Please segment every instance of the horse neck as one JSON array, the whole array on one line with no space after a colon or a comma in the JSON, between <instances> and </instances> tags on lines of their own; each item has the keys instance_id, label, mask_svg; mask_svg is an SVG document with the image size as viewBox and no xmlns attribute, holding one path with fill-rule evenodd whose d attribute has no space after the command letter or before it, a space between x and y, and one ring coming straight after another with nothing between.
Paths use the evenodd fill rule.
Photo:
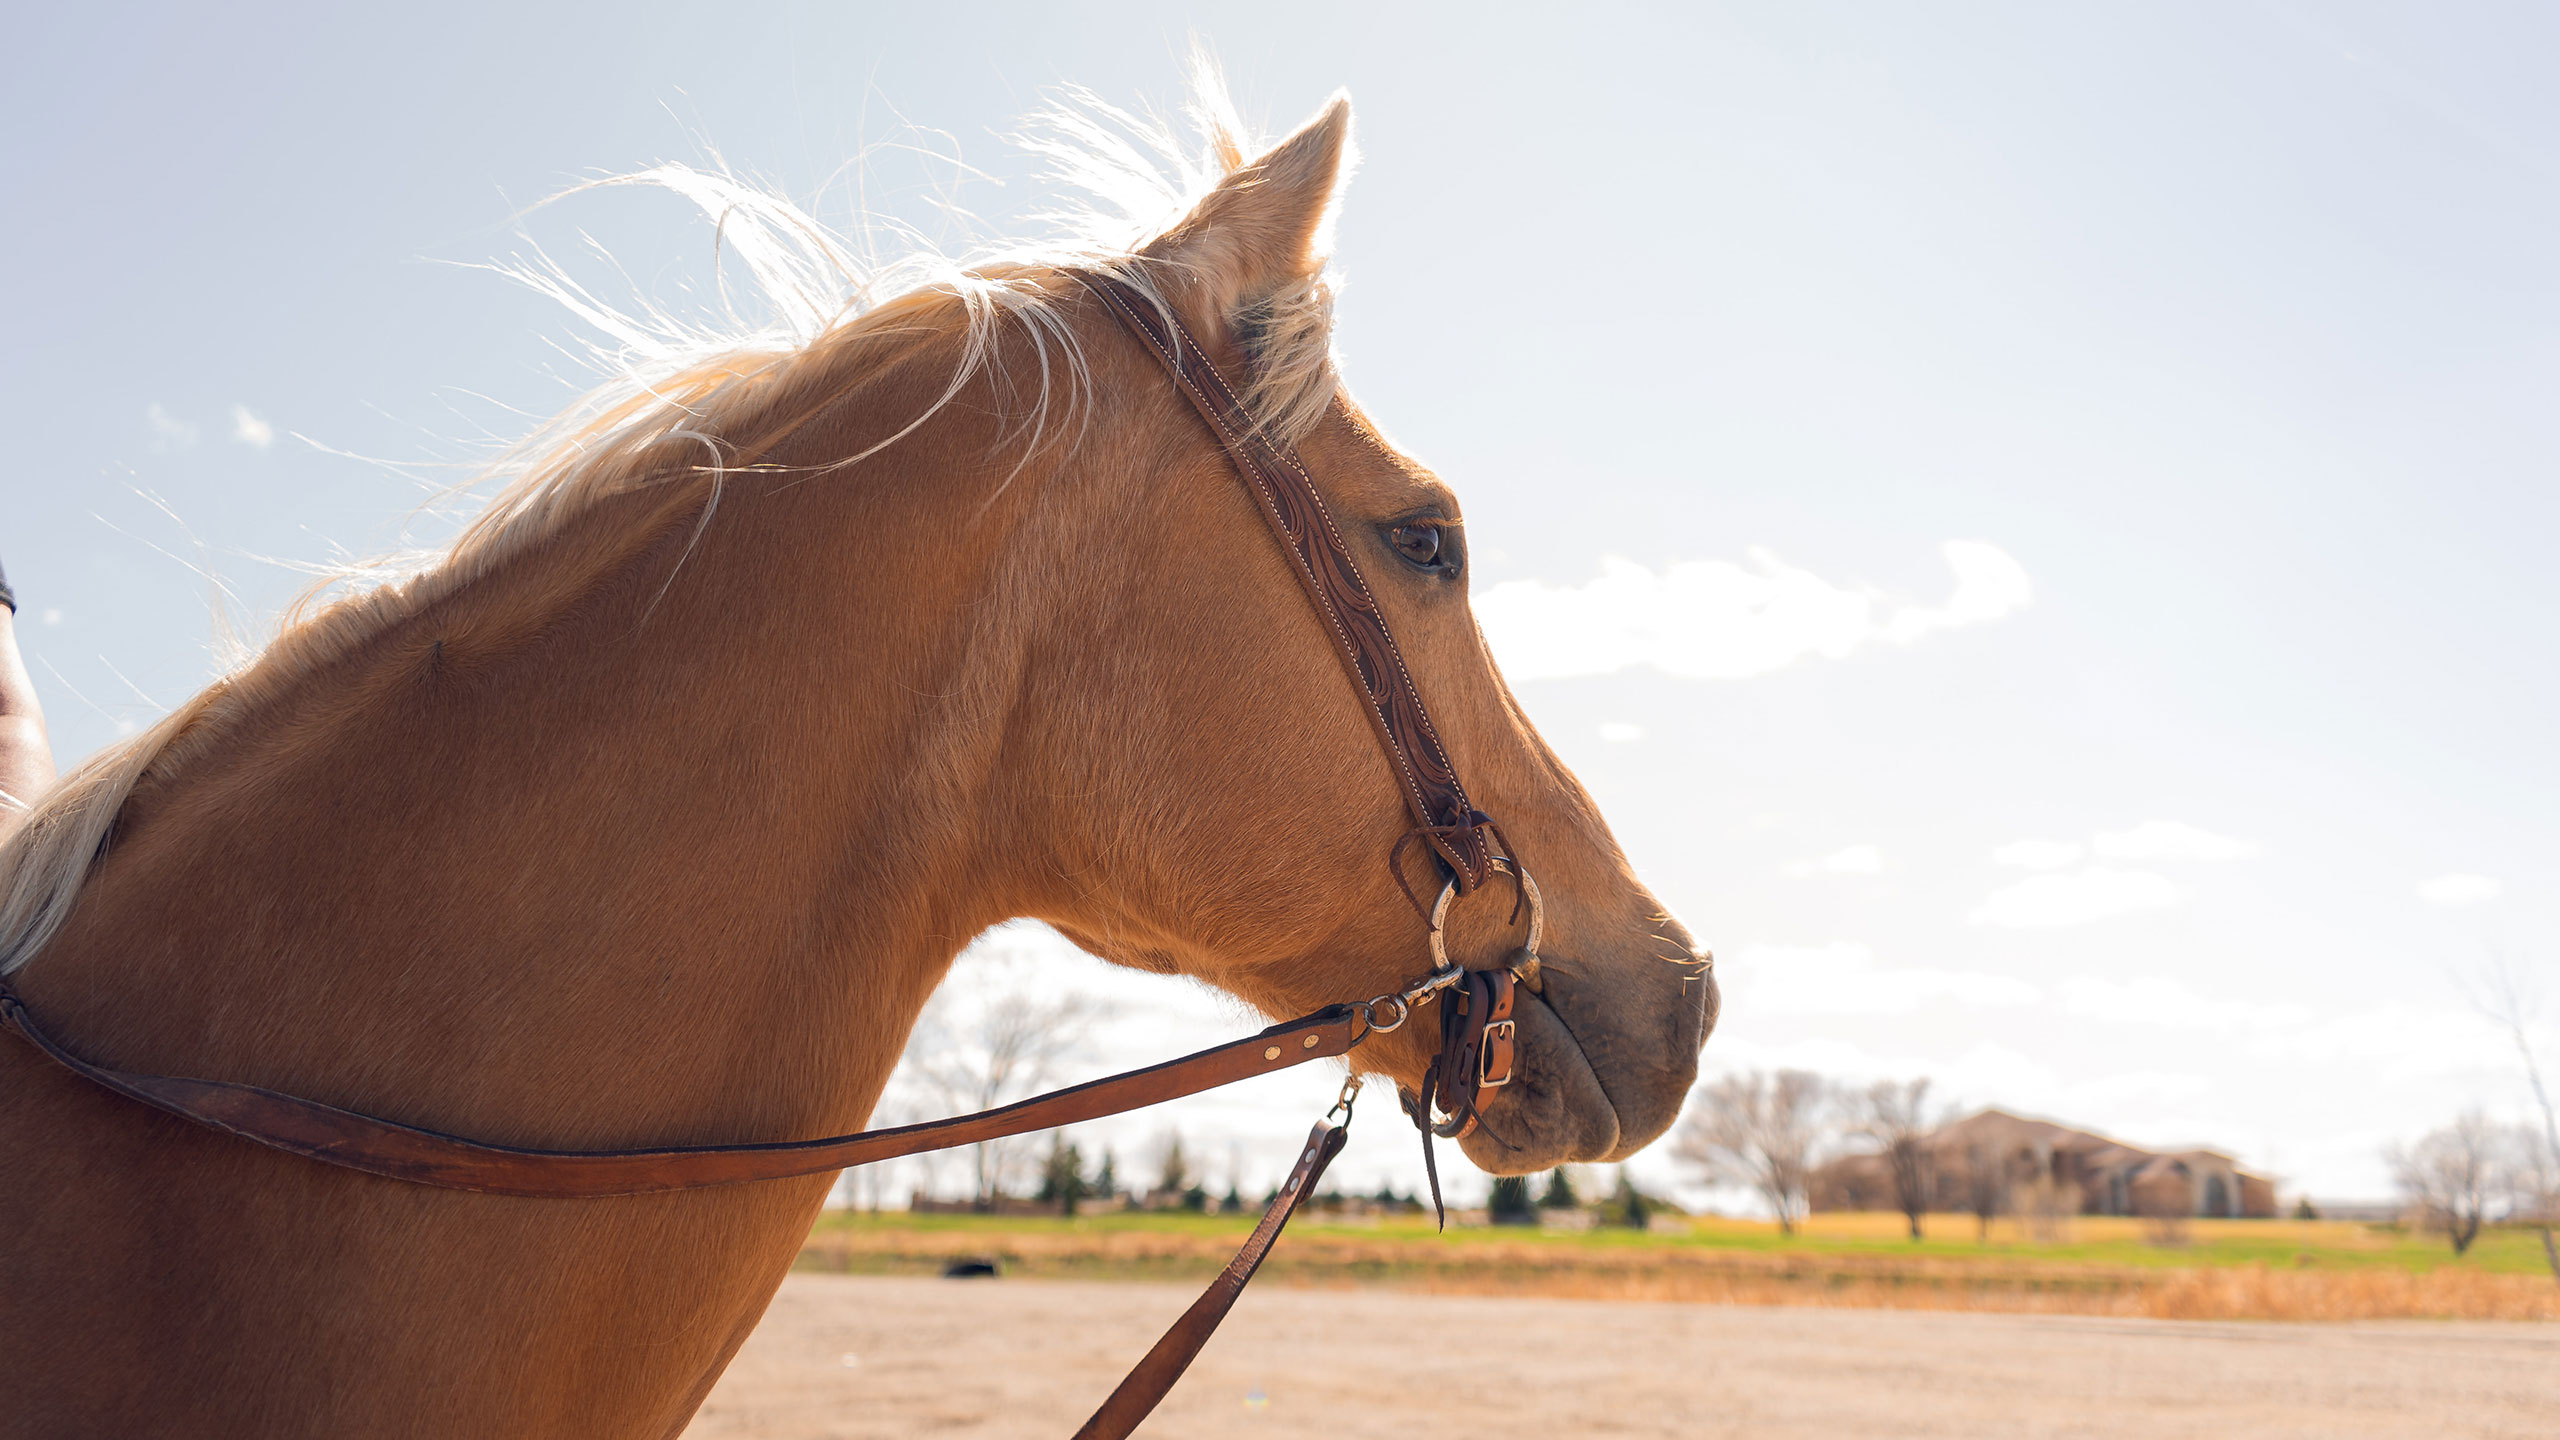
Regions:
<instances>
[{"instance_id":1,"label":"horse neck","mask_svg":"<svg viewBox=\"0 0 2560 1440\"><path fill-rule=\"evenodd\" d=\"M202 726L167 779L137 791L71 922L20 979L32 1002L90 1053L127 1067L238 1078L504 1142L576 1146L765 1139L861 1123L919 1010L961 943L1011 910L981 834L1009 659L1002 624L973 599L1011 512L1039 487L1022 483L998 503L935 474L941 452L919 436L849 474L802 482L732 476L712 524L700 525L706 488L674 486L615 497L332 663Z\"/></svg>"}]
</instances>

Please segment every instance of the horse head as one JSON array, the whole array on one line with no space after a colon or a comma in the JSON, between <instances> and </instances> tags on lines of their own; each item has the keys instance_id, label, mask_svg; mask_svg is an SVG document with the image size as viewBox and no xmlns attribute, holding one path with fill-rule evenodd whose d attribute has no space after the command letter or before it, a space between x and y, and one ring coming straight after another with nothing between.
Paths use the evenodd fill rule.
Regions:
<instances>
[{"instance_id":1,"label":"horse head","mask_svg":"<svg viewBox=\"0 0 2560 1440\"><path fill-rule=\"evenodd\" d=\"M1011 831L1036 845L1044 872L1032 913L1113 962L1204 978L1277 1015L1392 991L1428 967L1424 924L1405 891L1441 885L1419 845L1389 867L1398 837L1411 827L1393 754L1381 746L1325 626L1219 441L1154 358L1092 298L1063 294L1089 368L1093 419L1052 482L1065 492L1016 538L1021 565L1067 580L1029 653L1018 722L1028 737L1002 787L1018 808ZM1538 885L1545 911L1541 987L1518 1000L1518 1073L1462 1142L1473 1160L1501 1174L1626 1156L1663 1132L1677 1115L1718 1008L1713 972L1685 930L1636 879L1590 796L1542 739L1505 683L1470 610L1465 516L1454 488L1392 442L1341 385L1332 364L1324 231L1351 154L1349 104L1342 99L1258 158L1227 152L1231 171L1176 223L1114 270L1143 282L1242 387L1254 421L1293 443L1393 635L1456 773ZM1447 953L1468 968L1501 966L1521 947L1528 918L1499 879L1456 904ZM1427 1023L1382 1036L1354 1058L1414 1093L1435 1046Z\"/></svg>"}]
</instances>

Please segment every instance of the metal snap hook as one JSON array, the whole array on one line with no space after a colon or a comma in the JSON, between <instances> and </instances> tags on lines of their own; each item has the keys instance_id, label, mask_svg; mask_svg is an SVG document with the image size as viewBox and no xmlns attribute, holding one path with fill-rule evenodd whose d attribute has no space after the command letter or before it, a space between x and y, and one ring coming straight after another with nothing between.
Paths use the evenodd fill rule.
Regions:
<instances>
[{"instance_id":1,"label":"metal snap hook","mask_svg":"<svg viewBox=\"0 0 2560 1440\"><path fill-rule=\"evenodd\" d=\"M1363 1086L1362 1077L1355 1072L1346 1081L1333 1107L1326 1112L1324 1119L1330 1120L1337 1114L1342 1115L1345 1126L1349 1122L1355 1101Z\"/></svg>"},{"instance_id":2,"label":"metal snap hook","mask_svg":"<svg viewBox=\"0 0 2560 1440\"><path fill-rule=\"evenodd\" d=\"M1386 995L1362 1003L1358 1007L1365 1025L1364 1037L1370 1034L1387 1034L1401 1028L1410 1016L1411 1005L1400 995ZM1394 1019L1390 1022L1382 1022L1378 1017L1381 1007L1394 1006Z\"/></svg>"}]
</instances>

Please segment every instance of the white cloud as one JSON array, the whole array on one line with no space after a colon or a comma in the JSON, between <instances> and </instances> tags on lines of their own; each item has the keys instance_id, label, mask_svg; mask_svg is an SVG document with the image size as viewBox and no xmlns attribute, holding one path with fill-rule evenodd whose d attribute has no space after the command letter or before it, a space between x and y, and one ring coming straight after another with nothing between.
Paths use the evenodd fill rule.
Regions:
<instances>
[{"instance_id":1,"label":"white cloud","mask_svg":"<svg viewBox=\"0 0 2560 1440\"><path fill-rule=\"evenodd\" d=\"M146 421L154 436L153 447L155 451L165 452L184 449L193 445L199 436L199 427L172 415L157 401L149 404L146 411Z\"/></svg>"},{"instance_id":2,"label":"white cloud","mask_svg":"<svg viewBox=\"0 0 2560 1440\"><path fill-rule=\"evenodd\" d=\"M2204 1098L2213 1088L2204 1076L2190 1072L2147 1070L2109 1073L2068 1086L2068 1103L2061 1108L2067 1113L2085 1113L2091 1109L2120 1107L2142 1102L2182 1102Z\"/></svg>"},{"instance_id":3,"label":"white cloud","mask_svg":"<svg viewBox=\"0 0 2560 1440\"><path fill-rule=\"evenodd\" d=\"M1612 721L1602 723L1597 727L1601 740L1613 743L1626 743L1641 740L1646 732L1642 726L1633 723Z\"/></svg>"},{"instance_id":4,"label":"white cloud","mask_svg":"<svg viewBox=\"0 0 2560 1440\"><path fill-rule=\"evenodd\" d=\"M2030 983L1994 973L1922 967L1878 967L1868 946L1850 941L1817 946L1745 945L1721 966L1733 992L1727 1013L1825 1015L1904 1013L1936 1001L1972 1008L2011 1007L2036 1004L2041 993Z\"/></svg>"},{"instance_id":5,"label":"white cloud","mask_svg":"<svg viewBox=\"0 0 2560 1440\"><path fill-rule=\"evenodd\" d=\"M1957 584L1946 604L1933 607L1890 604L1872 592L1838 586L1755 547L1741 566L1727 561L1680 562L1658 574L1625 558L1604 558L1601 577L1576 588L1519 580L1495 586L1476 599L1476 614L1507 675L1517 680L1603 674L1643 663L1688 678L1738 679L1773 672L1812 656L1840 659L1875 641L1908 644L1931 632L1994 621L2030 603L2033 587L2021 565L1994 546L1978 541L1949 541L1942 549Z\"/></svg>"},{"instance_id":6,"label":"white cloud","mask_svg":"<svg viewBox=\"0 0 2560 1440\"><path fill-rule=\"evenodd\" d=\"M1945 1096L1959 1100L1960 1111L1988 1105L2018 1113L2056 1117L2068 1123L2106 1128L2130 1106L2195 1100L2210 1091L2208 1079L2192 1072L2163 1070L2111 1071L2085 1079L2068 1079L2051 1065L2004 1045L1986 1041L1973 1044L1955 1058L1935 1068Z\"/></svg>"},{"instance_id":7,"label":"white cloud","mask_svg":"<svg viewBox=\"0 0 2560 1440\"><path fill-rule=\"evenodd\" d=\"M1878 847L1865 842L1845 847L1818 860L1794 862L1785 867L1786 873L1799 877L1821 874L1875 875L1883 872L1886 860Z\"/></svg>"},{"instance_id":8,"label":"white cloud","mask_svg":"<svg viewBox=\"0 0 2560 1440\"><path fill-rule=\"evenodd\" d=\"M2432 905L2452 907L2468 906L2498 898L2503 892L2502 883L2492 877L2465 873L2452 873L2431 878L2420 883L2416 891L2422 899Z\"/></svg>"},{"instance_id":9,"label":"white cloud","mask_svg":"<svg viewBox=\"0 0 2560 1440\"><path fill-rule=\"evenodd\" d=\"M233 437L236 441L262 449L268 448L273 442L275 434L272 424L250 411L243 405L236 404L232 407Z\"/></svg>"},{"instance_id":10,"label":"white cloud","mask_svg":"<svg viewBox=\"0 0 2560 1440\"><path fill-rule=\"evenodd\" d=\"M2098 855L2121 860L2218 862L2253 858L2261 854L2261 847L2254 842L2216 834L2175 821L2150 820L2123 831L2103 832L2095 836L2094 849Z\"/></svg>"},{"instance_id":11,"label":"white cloud","mask_svg":"<svg viewBox=\"0 0 2560 1440\"><path fill-rule=\"evenodd\" d=\"M2175 979L2147 974L2127 980L2083 976L2066 979L2056 987L2062 1008L2071 1015L2123 1023L2137 1023L2184 1029L2274 1031L2310 1024L2312 1013L2302 1005L2266 1004L2206 997Z\"/></svg>"},{"instance_id":12,"label":"white cloud","mask_svg":"<svg viewBox=\"0 0 2560 1440\"><path fill-rule=\"evenodd\" d=\"M2078 862L2084 853L2084 847L2076 842L2029 839L2009 843L1995 848L1991 854L1992 864L2038 871L2062 869Z\"/></svg>"},{"instance_id":13,"label":"white cloud","mask_svg":"<svg viewBox=\"0 0 2560 1440\"><path fill-rule=\"evenodd\" d=\"M1995 891L1968 917L1972 923L2012 929L2066 928L2178 903L2180 890L2166 878L2151 872L2092 867L2075 872L2036 875Z\"/></svg>"},{"instance_id":14,"label":"white cloud","mask_svg":"<svg viewBox=\"0 0 2560 1440\"><path fill-rule=\"evenodd\" d=\"M64 612L58 607L47 607L42 614L42 622L48 626L57 626L62 623Z\"/></svg>"},{"instance_id":15,"label":"white cloud","mask_svg":"<svg viewBox=\"0 0 2560 1440\"><path fill-rule=\"evenodd\" d=\"M1948 541L1941 550L1956 579L1956 589L1946 604L1936 608L1909 606L1899 608L1883 626L1887 637L1905 644L1935 630L1955 628L1997 620L2032 603L2033 584L2022 566L2010 555L1994 546L1980 541Z\"/></svg>"},{"instance_id":16,"label":"white cloud","mask_svg":"<svg viewBox=\"0 0 2560 1440\"><path fill-rule=\"evenodd\" d=\"M2407 1081L2424 1077L2473 1074L2507 1065L2507 1037L2487 1019L2463 1012L2395 1006L2337 1016L2310 1025L2256 1036L2247 1047L2254 1056L2291 1063L2348 1063L2366 1083Z\"/></svg>"}]
</instances>

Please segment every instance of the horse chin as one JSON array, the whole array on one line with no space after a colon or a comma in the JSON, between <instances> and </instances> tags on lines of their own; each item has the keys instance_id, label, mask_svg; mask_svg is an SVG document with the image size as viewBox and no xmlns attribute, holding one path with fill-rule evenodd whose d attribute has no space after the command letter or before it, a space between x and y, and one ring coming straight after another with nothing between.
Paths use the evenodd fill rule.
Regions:
<instances>
[{"instance_id":1,"label":"horse chin","mask_svg":"<svg viewBox=\"0 0 2560 1440\"><path fill-rule=\"evenodd\" d=\"M1645 1147L1671 1127L1695 1075L1697 1054L1715 1025L1721 1001L1711 973L1673 975L1666 965L1662 973L1673 981L1657 1014L1662 1023L1641 1036L1626 1034L1610 1007L1586 1016L1570 1002L1571 984L1564 974L1552 977L1545 997L1523 991L1516 1015L1519 1061L1512 1081L1480 1108L1482 1123L1459 1143L1470 1160L1491 1174L1529 1174L1564 1164L1617 1162Z\"/></svg>"}]
</instances>

